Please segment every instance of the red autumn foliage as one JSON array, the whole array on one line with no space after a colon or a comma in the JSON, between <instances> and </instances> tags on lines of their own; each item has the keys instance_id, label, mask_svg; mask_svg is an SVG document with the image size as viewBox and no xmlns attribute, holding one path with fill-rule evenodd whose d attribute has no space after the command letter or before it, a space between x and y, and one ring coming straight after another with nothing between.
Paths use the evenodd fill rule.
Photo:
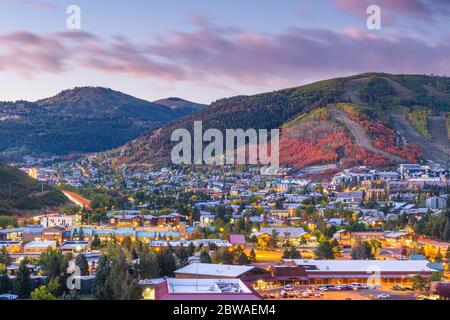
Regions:
<instances>
[{"instance_id":1,"label":"red autumn foliage","mask_svg":"<svg viewBox=\"0 0 450 320\"><path fill-rule=\"evenodd\" d=\"M381 150L398 156L407 160L412 163L416 163L418 158L421 156L421 152L414 144L410 143L405 146L401 144L397 143L397 137L395 132L391 129L380 123L371 122L366 119L360 115L355 114L347 110L348 117L362 125L364 129L372 138L372 142L375 147Z\"/></svg>"}]
</instances>

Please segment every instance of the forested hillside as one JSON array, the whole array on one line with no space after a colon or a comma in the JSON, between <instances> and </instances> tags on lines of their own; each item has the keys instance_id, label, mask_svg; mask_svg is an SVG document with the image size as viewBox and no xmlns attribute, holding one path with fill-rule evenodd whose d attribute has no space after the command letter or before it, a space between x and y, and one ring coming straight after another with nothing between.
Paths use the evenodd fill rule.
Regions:
<instances>
[{"instance_id":1,"label":"forested hillside","mask_svg":"<svg viewBox=\"0 0 450 320\"><path fill-rule=\"evenodd\" d=\"M109 89L97 87L83 87L64 91L53 97L35 102L20 101L16 102L0 102L0 152L8 156L18 157L24 155L65 155L71 153L96 152L115 148L137 137L144 132L160 126L166 122L186 115L194 111L193 107L177 109L143 100Z\"/></svg>"},{"instance_id":2,"label":"forested hillside","mask_svg":"<svg viewBox=\"0 0 450 320\"><path fill-rule=\"evenodd\" d=\"M299 87L251 96L240 96L218 100L205 109L180 120L171 122L156 130L152 131L110 154L116 156L119 164L166 163L173 145L170 141L171 133L178 128L186 128L192 132L193 121L202 121L204 130L211 128L217 128L223 131L227 128L258 129L282 128L281 143L281 160L283 164L298 167L335 163L345 166L360 164L376 166L388 166L396 162L417 162L429 159L445 164L450 160L441 137L431 135L425 143L421 139L426 139L428 134L424 127L430 117L441 117L444 128L446 121L445 114L450 111L450 78L446 77L419 75L394 75L379 73L368 73L350 77L327 80ZM329 112L331 107L341 110L350 122L344 123ZM404 119L408 130L414 131L417 135L411 135L405 130L400 130L397 124L398 117ZM349 123L356 123L362 132L355 132L354 128L349 128ZM360 142L368 140L366 144Z\"/></svg>"},{"instance_id":3,"label":"forested hillside","mask_svg":"<svg viewBox=\"0 0 450 320\"><path fill-rule=\"evenodd\" d=\"M29 210L35 210L49 208L64 205L67 201L66 197L59 191L33 179L21 171L13 167L1 164L0 165L0 214L7 214L18 213Z\"/></svg>"}]
</instances>

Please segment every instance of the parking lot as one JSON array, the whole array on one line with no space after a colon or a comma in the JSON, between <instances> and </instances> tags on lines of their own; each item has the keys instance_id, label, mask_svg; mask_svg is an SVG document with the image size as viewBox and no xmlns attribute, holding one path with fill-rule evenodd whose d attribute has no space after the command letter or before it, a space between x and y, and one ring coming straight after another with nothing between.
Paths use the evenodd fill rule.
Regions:
<instances>
[{"instance_id":1,"label":"parking lot","mask_svg":"<svg viewBox=\"0 0 450 320\"><path fill-rule=\"evenodd\" d=\"M276 287L263 290L259 290L260 294L267 300L417 300L416 296L420 293L413 291L396 291L392 289L392 286L375 289L363 289L353 290L348 288L339 290L325 290L327 291L318 290L318 286L299 286L295 285L292 289L288 287L288 291L285 287Z\"/></svg>"}]
</instances>

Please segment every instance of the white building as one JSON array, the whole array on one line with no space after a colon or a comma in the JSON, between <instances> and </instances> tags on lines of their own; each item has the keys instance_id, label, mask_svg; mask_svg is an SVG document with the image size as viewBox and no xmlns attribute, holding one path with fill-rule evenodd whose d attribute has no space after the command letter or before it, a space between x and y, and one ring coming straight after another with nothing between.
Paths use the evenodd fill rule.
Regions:
<instances>
[{"instance_id":1,"label":"white building","mask_svg":"<svg viewBox=\"0 0 450 320\"><path fill-rule=\"evenodd\" d=\"M75 227L79 218L80 217L76 215L72 216L55 214L56 215L47 215L40 218L40 224L44 227L65 227L63 228L71 227Z\"/></svg>"}]
</instances>

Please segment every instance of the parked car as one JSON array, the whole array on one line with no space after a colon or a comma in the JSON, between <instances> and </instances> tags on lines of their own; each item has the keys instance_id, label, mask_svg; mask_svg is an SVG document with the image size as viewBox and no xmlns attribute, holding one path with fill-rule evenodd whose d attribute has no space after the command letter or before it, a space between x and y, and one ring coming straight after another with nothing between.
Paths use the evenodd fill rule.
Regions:
<instances>
[{"instance_id":1,"label":"parked car","mask_svg":"<svg viewBox=\"0 0 450 320\"><path fill-rule=\"evenodd\" d=\"M405 287L404 287L400 285L397 284L393 286L392 289L392 290L399 291L404 291L406 290Z\"/></svg>"},{"instance_id":2,"label":"parked car","mask_svg":"<svg viewBox=\"0 0 450 320\"><path fill-rule=\"evenodd\" d=\"M289 284L285 286L284 289L284 290L289 291L290 291L294 290L294 286L291 284Z\"/></svg>"},{"instance_id":3,"label":"parked car","mask_svg":"<svg viewBox=\"0 0 450 320\"><path fill-rule=\"evenodd\" d=\"M388 294L381 294L376 297L379 299L385 299L390 298L390 295Z\"/></svg>"},{"instance_id":4,"label":"parked car","mask_svg":"<svg viewBox=\"0 0 450 320\"><path fill-rule=\"evenodd\" d=\"M302 292L302 297L307 298L311 297L309 296L311 295L307 292L306 291Z\"/></svg>"},{"instance_id":5,"label":"parked car","mask_svg":"<svg viewBox=\"0 0 450 320\"><path fill-rule=\"evenodd\" d=\"M408 291L414 291L414 288L410 286L405 286L404 289Z\"/></svg>"}]
</instances>

